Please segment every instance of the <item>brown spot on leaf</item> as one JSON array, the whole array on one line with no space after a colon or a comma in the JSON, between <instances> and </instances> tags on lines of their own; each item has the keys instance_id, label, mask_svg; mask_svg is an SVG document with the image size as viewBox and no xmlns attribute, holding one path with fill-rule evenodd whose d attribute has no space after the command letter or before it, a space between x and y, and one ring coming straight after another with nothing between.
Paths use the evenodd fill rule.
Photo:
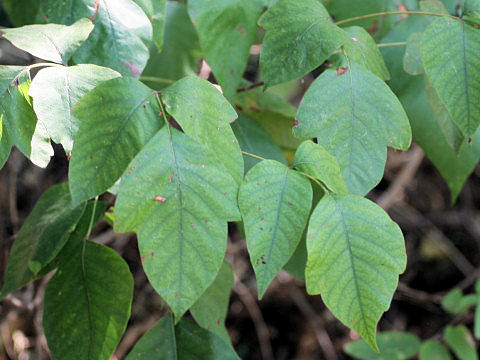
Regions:
<instances>
[{"instance_id":1,"label":"brown spot on leaf","mask_svg":"<svg viewBox=\"0 0 480 360\"><path fill-rule=\"evenodd\" d=\"M340 67L336 70L336 74L337 76L341 76L345 74L348 70L350 68L346 67L341 67L343 66Z\"/></svg>"},{"instance_id":2,"label":"brown spot on leaf","mask_svg":"<svg viewBox=\"0 0 480 360\"><path fill-rule=\"evenodd\" d=\"M171 183L173 179L175 173L173 171L169 178L169 182Z\"/></svg>"},{"instance_id":3,"label":"brown spot on leaf","mask_svg":"<svg viewBox=\"0 0 480 360\"><path fill-rule=\"evenodd\" d=\"M123 59L122 64L129 69L133 77L137 77L141 75L141 72L136 63L129 61L124 61Z\"/></svg>"},{"instance_id":4,"label":"brown spot on leaf","mask_svg":"<svg viewBox=\"0 0 480 360\"><path fill-rule=\"evenodd\" d=\"M354 42L358 42L359 41L358 38L354 37L352 37L352 39Z\"/></svg>"},{"instance_id":5,"label":"brown spot on leaf","mask_svg":"<svg viewBox=\"0 0 480 360\"><path fill-rule=\"evenodd\" d=\"M175 293L175 298L176 298L180 295L178 293Z\"/></svg>"},{"instance_id":6,"label":"brown spot on leaf","mask_svg":"<svg viewBox=\"0 0 480 360\"><path fill-rule=\"evenodd\" d=\"M141 262L144 262L145 260L145 256L141 256L140 260L141 258Z\"/></svg>"},{"instance_id":7,"label":"brown spot on leaf","mask_svg":"<svg viewBox=\"0 0 480 360\"><path fill-rule=\"evenodd\" d=\"M156 254L152 251L151 254L152 257Z\"/></svg>"},{"instance_id":8,"label":"brown spot on leaf","mask_svg":"<svg viewBox=\"0 0 480 360\"><path fill-rule=\"evenodd\" d=\"M298 119L295 119L294 124L294 126L299 126L300 123Z\"/></svg>"},{"instance_id":9,"label":"brown spot on leaf","mask_svg":"<svg viewBox=\"0 0 480 360\"><path fill-rule=\"evenodd\" d=\"M236 31L240 33L241 34L245 34L245 28L243 26L239 25L236 29Z\"/></svg>"},{"instance_id":10,"label":"brown spot on leaf","mask_svg":"<svg viewBox=\"0 0 480 360\"><path fill-rule=\"evenodd\" d=\"M158 202L162 202L162 203L166 202L167 199L165 197L158 195L156 197L155 195L154 201Z\"/></svg>"}]
</instances>

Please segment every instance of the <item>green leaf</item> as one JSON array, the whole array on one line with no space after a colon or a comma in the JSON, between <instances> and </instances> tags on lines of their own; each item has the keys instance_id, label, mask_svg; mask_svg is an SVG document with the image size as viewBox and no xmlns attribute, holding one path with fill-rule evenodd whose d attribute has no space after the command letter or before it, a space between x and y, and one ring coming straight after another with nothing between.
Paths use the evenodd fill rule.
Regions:
<instances>
[{"instance_id":1,"label":"green leaf","mask_svg":"<svg viewBox=\"0 0 480 360\"><path fill-rule=\"evenodd\" d=\"M386 146L402 150L407 150L411 141L411 132L408 119L399 101L386 84L373 74L354 62L349 62L349 66L336 69L327 70L315 80L306 93L300 105L297 115L298 122L293 134L304 138L317 137L318 142L337 159L342 169L342 175L351 194L364 195L379 183L382 177L386 160ZM365 166L366 160L370 166Z\"/></svg>"},{"instance_id":2,"label":"green leaf","mask_svg":"<svg viewBox=\"0 0 480 360\"><path fill-rule=\"evenodd\" d=\"M237 118L237 113L230 104L212 84L205 80L198 77L185 77L161 92L162 99L168 113L173 116L187 135L210 148L238 184L242 181L244 172L241 151L230 124Z\"/></svg>"},{"instance_id":3,"label":"green leaf","mask_svg":"<svg viewBox=\"0 0 480 360\"><path fill-rule=\"evenodd\" d=\"M18 28L6 29L1 29L5 38L18 48L30 53L31 54L42 59L65 64L84 42L88 38L94 27L93 23L88 19L84 18L79 20L70 26L59 25L55 24L37 25L29 25Z\"/></svg>"},{"instance_id":4,"label":"green leaf","mask_svg":"<svg viewBox=\"0 0 480 360\"><path fill-rule=\"evenodd\" d=\"M240 110L257 121L280 147L289 150L295 150L301 142L301 140L293 136L292 129L296 112L296 108L282 98L274 94L268 92L264 92L260 89L255 89L238 93L236 98L235 103Z\"/></svg>"},{"instance_id":5,"label":"green leaf","mask_svg":"<svg viewBox=\"0 0 480 360\"><path fill-rule=\"evenodd\" d=\"M306 285L309 294L321 294L326 305L338 319L358 333L373 349L377 349L375 338L376 325L384 312L389 308L392 297L398 283L398 275L404 271L406 264L406 256L403 236L400 229L379 206L366 199L355 195L339 196L326 194L318 204L312 214L308 228L307 243L308 259L306 273Z\"/></svg>"},{"instance_id":6,"label":"green leaf","mask_svg":"<svg viewBox=\"0 0 480 360\"><path fill-rule=\"evenodd\" d=\"M326 187L335 193L340 194L346 194L348 191L341 174L341 170L337 160L324 149L321 145L317 144L310 140L307 140L300 145L296 152L293 167L300 171L312 176L326 185Z\"/></svg>"},{"instance_id":7,"label":"green leaf","mask_svg":"<svg viewBox=\"0 0 480 360\"><path fill-rule=\"evenodd\" d=\"M83 213L86 204L74 205L65 182L51 187L40 198L20 229L12 247L6 273L4 285L0 294L0 298L11 292L20 288L35 278L37 274L55 258L62 249Z\"/></svg>"},{"instance_id":8,"label":"green leaf","mask_svg":"<svg viewBox=\"0 0 480 360\"><path fill-rule=\"evenodd\" d=\"M350 39L344 43L343 48L349 58L373 73L383 80L390 80L390 75L376 42L366 30L358 26L354 26L343 29L350 35Z\"/></svg>"},{"instance_id":9,"label":"green leaf","mask_svg":"<svg viewBox=\"0 0 480 360\"><path fill-rule=\"evenodd\" d=\"M147 85L153 88L158 89L162 88L187 75L195 75L202 55L197 34L195 29L188 15L185 4L171 1L167 1L166 8L166 13L164 43L161 53L155 46L150 46L150 58L141 76L155 77L157 81L144 81Z\"/></svg>"},{"instance_id":10,"label":"green leaf","mask_svg":"<svg viewBox=\"0 0 480 360\"><path fill-rule=\"evenodd\" d=\"M15 0L2 0L3 8L8 15L12 23L16 26L22 26L31 23L35 19L40 3L38 0L25 0L21 1Z\"/></svg>"},{"instance_id":11,"label":"green leaf","mask_svg":"<svg viewBox=\"0 0 480 360\"><path fill-rule=\"evenodd\" d=\"M275 160L286 165L287 163L279 147L272 139L269 135L255 120L244 114L240 114L238 119L231 124L233 130L242 150L252 154L258 155L264 158ZM248 156L244 156L244 163L245 173L249 171L252 167L260 161Z\"/></svg>"},{"instance_id":12,"label":"green leaf","mask_svg":"<svg viewBox=\"0 0 480 360\"><path fill-rule=\"evenodd\" d=\"M440 99L435 89L431 85L427 78L425 78L425 90L431 107L434 113L438 123L442 131L449 146L458 154L458 153L465 138L451 117L450 113L449 113L444 104Z\"/></svg>"},{"instance_id":13,"label":"green leaf","mask_svg":"<svg viewBox=\"0 0 480 360\"><path fill-rule=\"evenodd\" d=\"M472 294L464 296L462 292L459 288L455 288L445 295L443 299L441 304L444 310L453 314L457 314L462 315L467 313L469 308L475 305L477 301L477 296Z\"/></svg>"},{"instance_id":14,"label":"green leaf","mask_svg":"<svg viewBox=\"0 0 480 360\"><path fill-rule=\"evenodd\" d=\"M450 347L457 357L461 360L478 360L478 354L475 348L475 343L468 329L465 326L462 325L458 326L447 326L444 332L444 338L446 342Z\"/></svg>"},{"instance_id":15,"label":"green leaf","mask_svg":"<svg viewBox=\"0 0 480 360\"><path fill-rule=\"evenodd\" d=\"M301 77L313 70L320 65L337 49L349 39L347 34L335 25L319 0L292 1L288 0L280 0L273 5L259 20L260 25L267 31L264 40L260 57L260 66L266 87L268 87Z\"/></svg>"},{"instance_id":16,"label":"green leaf","mask_svg":"<svg viewBox=\"0 0 480 360\"><path fill-rule=\"evenodd\" d=\"M424 33L421 46L421 54L427 76L433 87L451 115L453 120L466 137L471 138L480 124L480 105L476 99L480 90L480 78L477 71L480 63L477 55L480 51L480 31L463 22L445 18L440 18L428 26Z\"/></svg>"},{"instance_id":17,"label":"green leaf","mask_svg":"<svg viewBox=\"0 0 480 360\"><path fill-rule=\"evenodd\" d=\"M336 21L364 15L374 13L389 11L398 11L397 5L399 1L395 0L371 0L355 1L354 6L352 6L352 0L324 0L325 5L332 16ZM387 33L400 19L400 16L382 16L380 17L369 18L347 23L350 25L354 25L361 26L377 37L381 37ZM406 4L408 0L402 2ZM411 8L407 5L409 9Z\"/></svg>"},{"instance_id":18,"label":"green leaf","mask_svg":"<svg viewBox=\"0 0 480 360\"><path fill-rule=\"evenodd\" d=\"M413 33L408 37L407 45L404 56L403 61L404 70L411 75L419 75L424 74L424 70L423 63L421 57L420 50L423 34L421 33Z\"/></svg>"},{"instance_id":19,"label":"green leaf","mask_svg":"<svg viewBox=\"0 0 480 360\"><path fill-rule=\"evenodd\" d=\"M452 360L452 358L446 347L436 341L432 340L428 340L421 345L420 350L419 356L419 360Z\"/></svg>"},{"instance_id":20,"label":"green leaf","mask_svg":"<svg viewBox=\"0 0 480 360\"><path fill-rule=\"evenodd\" d=\"M265 160L254 166L247 174L240 188L238 201L244 224L249 255L256 275L259 299L261 299L270 283L293 254L300 240L306 225L310 211L312 198L312 189L308 180L297 172L273 160Z\"/></svg>"},{"instance_id":21,"label":"green leaf","mask_svg":"<svg viewBox=\"0 0 480 360\"><path fill-rule=\"evenodd\" d=\"M152 25L153 31L152 39L157 47L158 51L161 51L163 46L164 32L165 21L166 5L166 0L134 0L142 9L148 17Z\"/></svg>"},{"instance_id":22,"label":"green leaf","mask_svg":"<svg viewBox=\"0 0 480 360\"><path fill-rule=\"evenodd\" d=\"M474 335L476 339L480 339L480 278L476 283L475 287L477 299L477 301L474 318Z\"/></svg>"},{"instance_id":23,"label":"green leaf","mask_svg":"<svg viewBox=\"0 0 480 360\"><path fill-rule=\"evenodd\" d=\"M0 97L0 111L3 115L2 122L6 128L10 141L26 156L36 165L43 168L47 166L53 153L52 147L50 143L50 139L43 124L38 121L31 105L31 100L28 94L30 83L30 78L28 72L21 74L7 89Z\"/></svg>"},{"instance_id":24,"label":"green leaf","mask_svg":"<svg viewBox=\"0 0 480 360\"><path fill-rule=\"evenodd\" d=\"M217 159L212 151L175 129L165 127L155 135L130 164L121 181L115 209L115 227L117 231L137 231L140 253L145 271L153 287L169 305L177 319L194 304L214 280L222 264L226 249L227 233L227 220L239 220L239 215L236 200L238 190L237 184Z\"/></svg>"},{"instance_id":25,"label":"green leaf","mask_svg":"<svg viewBox=\"0 0 480 360\"><path fill-rule=\"evenodd\" d=\"M201 44L206 60L210 66L226 97L232 99L241 80L247 64L250 48L254 41L257 28L257 21L263 9L262 5L256 0L188 0L188 11L193 23L197 29Z\"/></svg>"},{"instance_id":26,"label":"green leaf","mask_svg":"<svg viewBox=\"0 0 480 360\"><path fill-rule=\"evenodd\" d=\"M381 49L390 71L393 75L392 79L389 84L399 97L409 117L415 141L421 146L425 153L445 179L451 191L452 197L452 203L456 199L465 181L474 169L480 158L480 132L477 132L476 138L470 147L465 141L457 155L447 142L443 133L436 121L435 116L429 104L425 91L424 77L412 77L404 72L402 59L404 50L399 47L390 47ZM423 16L410 16L402 22L386 37L381 41L390 42L404 41L411 33L422 31L429 24Z\"/></svg>"},{"instance_id":27,"label":"green leaf","mask_svg":"<svg viewBox=\"0 0 480 360\"><path fill-rule=\"evenodd\" d=\"M232 348L218 336L200 327L187 319L182 319L178 325L174 327L174 323L172 315L168 314L163 318L141 338L127 357L127 360L156 360L161 358L163 360L191 360L193 355L195 359L222 360L238 360L239 358Z\"/></svg>"},{"instance_id":28,"label":"green leaf","mask_svg":"<svg viewBox=\"0 0 480 360\"><path fill-rule=\"evenodd\" d=\"M156 77L156 81L143 81L149 86L155 89L160 89L187 75L195 75L202 55L197 33L188 15L186 5L173 1L167 1L167 7L166 11L164 44L161 52L154 46L150 46L150 58L142 74L142 78L146 76Z\"/></svg>"},{"instance_id":29,"label":"green leaf","mask_svg":"<svg viewBox=\"0 0 480 360\"><path fill-rule=\"evenodd\" d=\"M61 266L46 287L43 320L43 324L49 347L54 359L74 359L109 360L125 330L129 316L133 293L133 278L125 261L113 250L105 246L88 241L78 235L74 237L75 243L64 256L70 259Z\"/></svg>"},{"instance_id":30,"label":"green leaf","mask_svg":"<svg viewBox=\"0 0 480 360\"><path fill-rule=\"evenodd\" d=\"M3 115L4 114L0 113L0 170L4 165L8 159L11 151L12 145L13 145L11 140L8 134L7 129L3 121Z\"/></svg>"},{"instance_id":31,"label":"green leaf","mask_svg":"<svg viewBox=\"0 0 480 360\"><path fill-rule=\"evenodd\" d=\"M230 339L227 331L225 327L225 321L227 314L229 304L231 288L232 288L234 281L233 273L230 265L227 261L223 261L222 267L220 269L215 280L200 298L193 305L190 309L190 312L200 326L220 336L225 342L230 343Z\"/></svg>"},{"instance_id":32,"label":"green leaf","mask_svg":"<svg viewBox=\"0 0 480 360\"><path fill-rule=\"evenodd\" d=\"M125 170L128 164L161 127L164 123L159 116L160 111L153 91L134 78L118 78L104 82L91 91L81 99L73 110L73 114L80 124L74 143L69 170L69 183L72 196L75 202L86 200L102 193L112 186Z\"/></svg>"},{"instance_id":33,"label":"green leaf","mask_svg":"<svg viewBox=\"0 0 480 360\"><path fill-rule=\"evenodd\" d=\"M441 0L421 0L419 3L420 9L423 11L435 13L439 13L448 14L448 12L444 4ZM432 16L428 16L429 19L436 19L436 18Z\"/></svg>"},{"instance_id":34,"label":"green leaf","mask_svg":"<svg viewBox=\"0 0 480 360\"><path fill-rule=\"evenodd\" d=\"M73 142L79 126L79 121L72 115L72 108L77 104L78 100L95 87L103 82L121 76L117 72L110 69L88 64L83 64L70 67L54 67L42 69L35 77L30 87L29 94L33 99L33 107L38 118L44 125L48 133L52 140L63 145L64 149L67 154L72 150Z\"/></svg>"},{"instance_id":35,"label":"green leaf","mask_svg":"<svg viewBox=\"0 0 480 360\"><path fill-rule=\"evenodd\" d=\"M391 331L391 332L378 333L378 343L379 353L373 351L365 341L359 340L346 344L344 349L347 354L362 360L406 360L412 358L418 351L420 347L420 342L416 336L406 333ZM429 358L429 360L433 360L433 358Z\"/></svg>"}]
</instances>

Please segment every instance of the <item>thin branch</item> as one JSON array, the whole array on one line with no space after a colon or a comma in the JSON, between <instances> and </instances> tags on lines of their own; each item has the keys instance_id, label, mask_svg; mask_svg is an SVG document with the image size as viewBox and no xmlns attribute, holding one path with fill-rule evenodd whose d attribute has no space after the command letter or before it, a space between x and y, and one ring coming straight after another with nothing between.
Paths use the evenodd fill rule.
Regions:
<instances>
[{"instance_id":1,"label":"thin branch","mask_svg":"<svg viewBox=\"0 0 480 360\"><path fill-rule=\"evenodd\" d=\"M355 21L360 20L377 17L393 15L424 15L442 17L446 17L451 18L457 20L463 20L455 16L449 14L429 12L419 11L391 11L389 12L381 12L369 14L364 15L341 20L335 23L338 26Z\"/></svg>"},{"instance_id":2,"label":"thin branch","mask_svg":"<svg viewBox=\"0 0 480 360\"><path fill-rule=\"evenodd\" d=\"M247 287L240 281L236 281L233 287L233 291L237 294L249 313L254 324L257 334L263 359L266 360L274 360L273 352L270 341L270 333L268 328L264 320L261 312L257 304L256 300Z\"/></svg>"},{"instance_id":3,"label":"thin branch","mask_svg":"<svg viewBox=\"0 0 480 360\"><path fill-rule=\"evenodd\" d=\"M424 156L423 150L418 146L414 145L414 147L411 153L411 156L409 160L395 180L385 192L380 197L377 201L377 204L383 208L384 210L388 210L394 203L402 199L406 187L410 184L423 160Z\"/></svg>"},{"instance_id":4,"label":"thin branch","mask_svg":"<svg viewBox=\"0 0 480 360\"><path fill-rule=\"evenodd\" d=\"M289 289L289 294L292 299L298 308L302 313L312 328L314 332L316 338L325 356L325 360L334 360L338 357L331 339L327 332L322 325L319 317L315 311L305 298L305 297L294 284Z\"/></svg>"},{"instance_id":5,"label":"thin branch","mask_svg":"<svg viewBox=\"0 0 480 360\"><path fill-rule=\"evenodd\" d=\"M263 86L265 84L264 81L262 81L260 82L251 84L247 86L243 87L237 89L237 92L243 92L247 91Z\"/></svg>"},{"instance_id":6,"label":"thin branch","mask_svg":"<svg viewBox=\"0 0 480 360\"><path fill-rule=\"evenodd\" d=\"M175 80L163 78L151 76L141 76L140 79L142 81L147 81L159 83L169 84L173 84L175 81Z\"/></svg>"}]
</instances>

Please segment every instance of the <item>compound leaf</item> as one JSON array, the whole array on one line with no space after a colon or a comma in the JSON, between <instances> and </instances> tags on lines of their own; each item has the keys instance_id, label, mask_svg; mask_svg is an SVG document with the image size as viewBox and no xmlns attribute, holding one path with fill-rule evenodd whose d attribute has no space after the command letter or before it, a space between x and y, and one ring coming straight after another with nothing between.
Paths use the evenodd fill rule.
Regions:
<instances>
[{"instance_id":1,"label":"compound leaf","mask_svg":"<svg viewBox=\"0 0 480 360\"><path fill-rule=\"evenodd\" d=\"M215 280L200 298L195 303L190 309L190 312L200 326L220 336L225 342L230 343L230 339L227 331L225 327L225 321L227 314L229 304L230 294L234 281L231 265L227 261L223 261L222 267L220 269Z\"/></svg>"},{"instance_id":2,"label":"compound leaf","mask_svg":"<svg viewBox=\"0 0 480 360\"><path fill-rule=\"evenodd\" d=\"M302 138L317 137L318 142L337 159L342 169L342 175L351 194L364 195L380 182L383 175L386 158L386 146L404 150L408 149L411 141L411 131L408 119L399 101L387 85L373 74L354 62L348 60L348 66L325 71L321 76L317 78L306 93L300 105L297 115L297 125L294 129L294 134ZM364 166L367 160L370 166Z\"/></svg>"},{"instance_id":3,"label":"compound leaf","mask_svg":"<svg viewBox=\"0 0 480 360\"><path fill-rule=\"evenodd\" d=\"M349 39L348 35L333 23L328 13L320 1L316 0L293 1L289 0L280 0L273 5L259 20L260 25L267 31L264 40L260 57L260 67L266 86L274 85L301 77L313 70L320 65L337 49Z\"/></svg>"},{"instance_id":4,"label":"compound leaf","mask_svg":"<svg viewBox=\"0 0 480 360\"><path fill-rule=\"evenodd\" d=\"M188 5L188 12L197 30L205 57L227 98L232 99L241 80L248 61L250 48L254 41L257 28L257 21L262 11L262 6L260 2L255 0L189 0Z\"/></svg>"},{"instance_id":5,"label":"compound leaf","mask_svg":"<svg viewBox=\"0 0 480 360\"><path fill-rule=\"evenodd\" d=\"M480 76L477 70L480 65L480 59L477 55L480 51L480 30L475 28L464 22L445 18L439 18L427 27L422 38L421 49L421 57L429 80L449 112L453 120L466 137L471 139L480 124L480 104L477 99L480 91Z\"/></svg>"},{"instance_id":6,"label":"compound leaf","mask_svg":"<svg viewBox=\"0 0 480 360\"><path fill-rule=\"evenodd\" d=\"M294 252L300 240L306 225L310 211L312 199L312 188L308 180L297 172L274 160L264 160L253 167L247 174L240 188L238 201L244 223L249 254L256 275L259 300L263 296L269 284L287 262Z\"/></svg>"},{"instance_id":7,"label":"compound leaf","mask_svg":"<svg viewBox=\"0 0 480 360\"><path fill-rule=\"evenodd\" d=\"M140 339L126 359L129 360L156 360L160 358L163 360L189 360L193 358L198 359L221 360L238 360L239 358L230 345L223 341L219 336L200 327L188 319L183 319L174 327L174 320L170 313L164 317Z\"/></svg>"},{"instance_id":8,"label":"compound leaf","mask_svg":"<svg viewBox=\"0 0 480 360\"><path fill-rule=\"evenodd\" d=\"M164 123L159 115L160 111L153 91L137 80L132 78L117 78L102 83L82 98L74 108L73 114L80 124L74 143L69 170L69 183L72 196L75 202L86 200L99 194L111 187L124 171L128 164L161 127Z\"/></svg>"},{"instance_id":9,"label":"compound leaf","mask_svg":"<svg viewBox=\"0 0 480 360\"><path fill-rule=\"evenodd\" d=\"M307 291L311 294L321 294L326 305L339 320L362 336L373 349L378 350L375 340L376 326L382 314L389 308L392 297L398 283L398 275L404 271L406 264L405 246L401 230L380 207L366 199L355 195L339 196L326 194L318 204L312 214L308 228L307 241L308 258L306 272Z\"/></svg>"},{"instance_id":10,"label":"compound leaf","mask_svg":"<svg viewBox=\"0 0 480 360\"><path fill-rule=\"evenodd\" d=\"M315 143L311 140L307 140L300 145L296 151L293 166L296 169L314 177L323 183L332 191L338 194L345 194L348 192L344 181L341 174L341 170L337 160L320 145Z\"/></svg>"},{"instance_id":11,"label":"compound leaf","mask_svg":"<svg viewBox=\"0 0 480 360\"><path fill-rule=\"evenodd\" d=\"M130 164L121 181L115 211L115 228L119 231L137 231L140 253L145 271L152 285L169 305L177 319L193 305L214 280L222 264L226 249L227 233L227 220L239 220L239 213L236 202L238 187L235 181L218 161L214 153L205 146L198 143L177 130L165 127L155 135Z\"/></svg>"},{"instance_id":12,"label":"compound leaf","mask_svg":"<svg viewBox=\"0 0 480 360\"><path fill-rule=\"evenodd\" d=\"M89 36L94 27L93 23L88 19L84 18L79 20L70 26L54 24L29 25L18 28L6 29L2 29L5 38L18 48L30 53L35 56L45 60L66 64L75 51L80 47Z\"/></svg>"},{"instance_id":13,"label":"compound leaf","mask_svg":"<svg viewBox=\"0 0 480 360\"><path fill-rule=\"evenodd\" d=\"M52 140L63 145L65 151L68 153L72 150L73 142L79 126L79 121L73 116L72 111L78 100L95 87L103 82L120 76L120 74L113 70L95 65L86 64L69 67L55 67L42 69L35 77L29 89L29 94L33 100L33 107L38 118L44 125L48 133Z\"/></svg>"},{"instance_id":14,"label":"compound leaf","mask_svg":"<svg viewBox=\"0 0 480 360\"><path fill-rule=\"evenodd\" d=\"M51 187L40 198L22 226L13 244L6 272L5 283L0 294L0 298L24 285L35 278L37 274L55 258L62 249L83 213L85 207L84 203L77 206L73 203L66 182Z\"/></svg>"},{"instance_id":15,"label":"compound leaf","mask_svg":"<svg viewBox=\"0 0 480 360\"><path fill-rule=\"evenodd\" d=\"M198 77L185 77L161 92L162 99L168 113L172 115L187 135L210 148L236 181L240 183L243 177L243 161L240 147L230 126L237 117L237 113L230 104L212 84L205 80Z\"/></svg>"},{"instance_id":16,"label":"compound leaf","mask_svg":"<svg viewBox=\"0 0 480 360\"><path fill-rule=\"evenodd\" d=\"M76 235L72 240L72 246L65 249L63 256L70 258L68 262L63 262L54 276L49 282L46 288L43 320L43 324L49 347L55 359L90 360L108 360L113 353L126 327L129 316L133 293L133 278L125 261L113 250L103 245L87 241L82 235Z\"/></svg>"}]
</instances>

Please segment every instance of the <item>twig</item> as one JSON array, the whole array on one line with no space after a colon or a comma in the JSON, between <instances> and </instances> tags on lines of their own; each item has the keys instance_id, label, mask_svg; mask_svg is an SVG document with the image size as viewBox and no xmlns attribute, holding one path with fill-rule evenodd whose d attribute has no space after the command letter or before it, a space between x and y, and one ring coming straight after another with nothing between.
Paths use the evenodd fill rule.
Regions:
<instances>
[{"instance_id":1,"label":"twig","mask_svg":"<svg viewBox=\"0 0 480 360\"><path fill-rule=\"evenodd\" d=\"M396 202L402 199L404 195L404 191L406 187L410 184L423 160L424 156L423 150L418 146L414 145L411 155L409 160L395 180L385 192L380 197L376 203L384 209L387 210Z\"/></svg>"},{"instance_id":2,"label":"twig","mask_svg":"<svg viewBox=\"0 0 480 360\"><path fill-rule=\"evenodd\" d=\"M263 359L266 360L274 360L273 352L270 341L270 334L267 326L264 320L260 310L257 304L256 300L249 290L244 284L239 281L236 281L233 287L233 291L237 294L249 313L254 324L257 334Z\"/></svg>"},{"instance_id":3,"label":"twig","mask_svg":"<svg viewBox=\"0 0 480 360\"><path fill-rule=\"evenodd\" d=\"M294 284L289 288L289 294L292 299L295 303L298 308L302 313L312 328L314 332L316 338L325 356L325 360L334 360L338 357L331 339L327 332L322 325L319 317L315 311L302 294Z\"/></svg>"},{"instance_id":4,"label":"twig","mask_svg":"<svg viewBox=\"0 0 480 360\"><path fill-rule=\"evenodd\" d=\"M134 345L149 329L153 327L158 320L158 318L154 317L149 317L144 321L134 325L130 327L125 334L115 352L114 356L118 359L124 359L127 353Z\"/></svg>"},{"instance_id":5,"label":"twig","mask_svg":"<svg viewBox=\"0 0 480 360\"><path fill-rule=\"evenodd\" d=\"M260 87L264 85L264 81L262 81L260 82L251 84L247 86L238 88L237 91L238 92L243 92L247 91Z\"/></svg>"}]
</instances>

